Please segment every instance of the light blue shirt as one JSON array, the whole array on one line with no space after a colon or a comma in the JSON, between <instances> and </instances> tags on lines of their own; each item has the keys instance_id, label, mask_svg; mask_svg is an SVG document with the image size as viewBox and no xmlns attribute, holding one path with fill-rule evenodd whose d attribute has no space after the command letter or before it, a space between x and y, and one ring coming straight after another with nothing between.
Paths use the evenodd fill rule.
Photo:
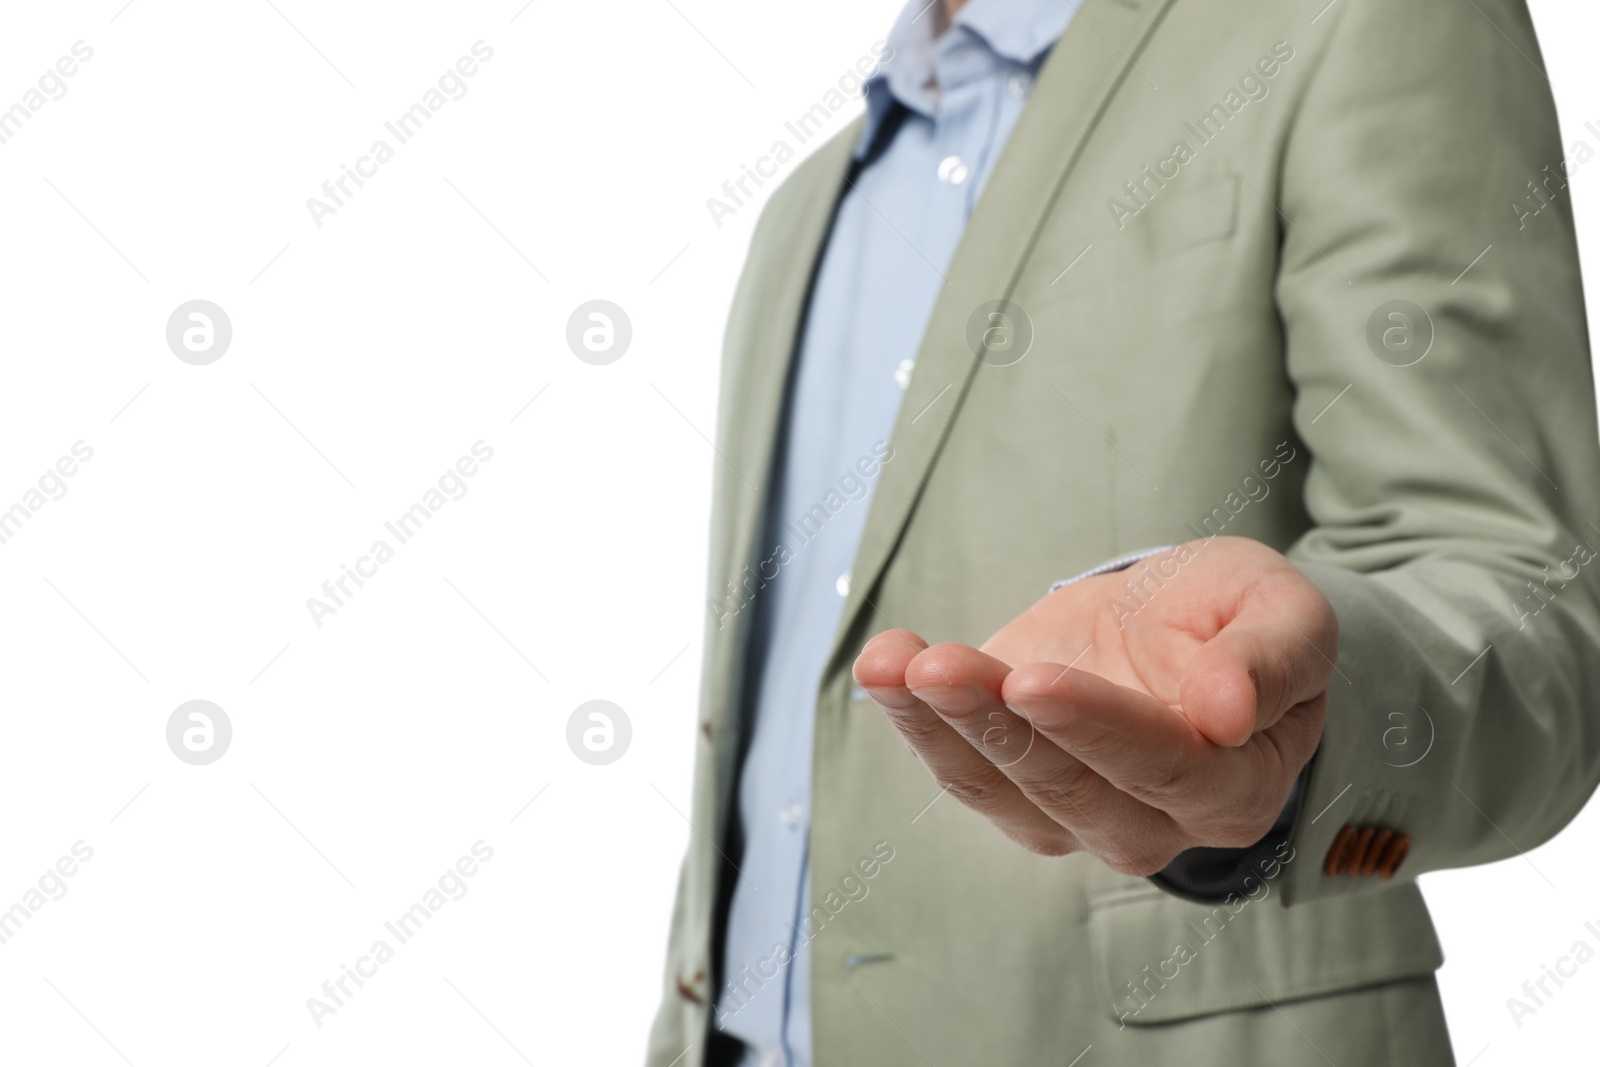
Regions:
<instances>
[{"instance_id":1,"label":"light blue shirt","mask_svg":"<svg viewBox=\"0 0 1600 1067\"><path fill-rule=\"evenodd\" d=\"M761 576L777 573L757 595L744 727L748 741L736 803L743 848L726 931L723 988L716 997L716 1025L750 1047L744 1061L752 1067L810 1067L811 1052L808 848L812 744L816 700L876 478L893 458L888 443L943 276L991 170L1025 105L1038 68L1075 13L1073 0L969 0L946 32L934 39L937 14L925 0L911 0L888 35L888 61L866 85L867 118L856 153L861 169L843 195L808 307L769 496ZM868 152L897 101L909 111L898 129L883 129L885 143Z\"/></svg>"}]
</instances>

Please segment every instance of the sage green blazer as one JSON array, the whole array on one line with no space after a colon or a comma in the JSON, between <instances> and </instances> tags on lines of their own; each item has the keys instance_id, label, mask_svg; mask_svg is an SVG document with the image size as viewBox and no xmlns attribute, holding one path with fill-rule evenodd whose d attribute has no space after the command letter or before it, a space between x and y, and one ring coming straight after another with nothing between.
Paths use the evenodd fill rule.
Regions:
<instances>
[{"instance_id":1,"label":"sage green blazer","mask_svg":"<svg viewBox=\"0 0 1600 1067\"><path fill-rule=\"evenodd\" d=\"M1600 464L1584 309L1566 178L1567 160L1524 0L1086 0L1051 55L971 218L933 312L878 485L816 708L810 863L816 924L810 994L817 1064L1054 1065L1112 1065L1415 1067L1453 1062L1434 976L1443 956L1415 877L1512 856L1548 840L1579 811L1600 778ZM1286 552L1328 595L1342 628L1325 729L1288 850L1249 897L1217 908L1188 902L1080 856L1028 854L939 790L882 715L854 689L850 665L867 637L890 626L977 645L1062 578L1128 551L1221 533L1251 537ZM851 126L799 164L763 211L732 308L724 352L708 599L720 606L760 557L759 507L809 279L860 127ZM648 1045L650 1067L701 1064L716 988L713 917L737 751L737 707L749 617L709 609L693 825L671 926L662 1002ZM1008 301L1009 325L1032 335L1020 360L975 357L969 325L990 301ZM1347 861L1361 830L1411 842L1392 880ZM893 856L841 907L837 887L884 843Z\"/></svg>"}]
</instances>

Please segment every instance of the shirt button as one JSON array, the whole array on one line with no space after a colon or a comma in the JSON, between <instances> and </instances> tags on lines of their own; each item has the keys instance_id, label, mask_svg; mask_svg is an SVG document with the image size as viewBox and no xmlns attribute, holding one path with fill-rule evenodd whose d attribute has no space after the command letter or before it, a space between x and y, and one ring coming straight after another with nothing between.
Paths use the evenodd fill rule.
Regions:
<instances>
[{"instance_id":1,"label":"shirt button","mask_svg":"<svg viewBox=\"0 0 1600 1067\"><path fill-rule=\"evenodd\" d=\"M779 811L779 819L785 825L791 828L797 828L801 823L804 816L804 807L800 802L796 801L788 804Z\"/></svg>"},{"instance_id":2,"label":"shirt button","mask_svg":"<svg viewBox=\"0 0 1600 1067\"><path fill-rule=\"evenodd\" d=\"M1026 98L1031 87L1032 79L1028 74L1015 74L1008 81L1008 90L1011 96L1016 99L1022 99Z\"/></svg>"},{"instance_id":3,"label":"shirt button","mask_svg":"<svg viewBox=\"0 0 1600 1067\"><path fill-rule=\"evenodd\" d=\"M894 380L902 390L908 389L915 361L911 359L904 359L898 364L894 373Z\"/></svg>"},{"instance_id":4,"label":"shirt button","mask_svg":"<svg viewBox=\"0 0 1600 1067\"><path fill-rule=\"evenodd\" d=\"M950 155L940 162L938 169L938 176L941 181L951 185L961 185L968 176L968 167L959 155Z\"/></svg>"},{"instance_id":5,"label":"shirt button","mask_svg":"<svg viewBox=\"0 0 1600 1067\"><path fill-rule=\"evenodd\" d=\"M837 578L835 587L837 594L841 597L848 597L850 590L850 575L848 571Z\"/></svg>"},{"instance_id":6,"label":"shirt button","mask_svg":"<svg viewBox=\"0 0 1600 1067\"><path fill-rule=\"evenodd\" d=\"M774 1048L769 1048L762 1051L759 1060L759 1067L785 1067L785 1057L781 1050Z\"/></svg>"}]
</instances>

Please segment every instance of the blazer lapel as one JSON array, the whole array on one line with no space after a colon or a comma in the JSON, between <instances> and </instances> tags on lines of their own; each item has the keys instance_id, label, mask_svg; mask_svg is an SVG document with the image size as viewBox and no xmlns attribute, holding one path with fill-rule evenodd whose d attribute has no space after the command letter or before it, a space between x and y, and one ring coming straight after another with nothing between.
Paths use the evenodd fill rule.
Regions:
<instances>
[{"instance_id":1,"label":"blazer lapel","mask_svg":"<svg viewBox=\"0 0 1600 1067\"><path fill-rule=\"evenodd\" d=\"M932 314L893 433L894 460L882 469L852 573L850 588L827 671L836 669L862 611L877 612L868 600L899 539L980 360L967 342L968 320L982 303L1009 298L1034 238L1054 206L1055 197L1110 97L1127 78L1143 78L1132 66L1142 43L1173 0L1085 0L1041 69L1030 104L1019 119L967 225ZM902 622L879 618L872 628L885 630Z\"/></svg>"},{"instance_id":2,"label":"blazer lapel","mask_svg":"<svg viewBox=\"0 0 1600 1067\"><path fill-rule=\"evenodd\" d=\"M724 385L722 424L718 434L727 497L718 507L730 516L725 550L713 562L712 582L719 592L729 583L741 593L747 565L752 564L765 506L776 436L780 428L786 387L810 287L862 123L859 117L802 165L815 171L792 179L803 184L803 193L789 209L769 220L773 230L751 246L751 291L734 311L746 320L730 327L729 346L750 345L748 354L730 348L723 358L737 361ZM740 611L729 626L716 632L708 650L707 677L715 680L710 710L713 721L724 721L733 711L742 682L743 662L754 613L748 609ZM718 737L732 742L737 730L718 730Z\"/></svg>"}]
</instances>

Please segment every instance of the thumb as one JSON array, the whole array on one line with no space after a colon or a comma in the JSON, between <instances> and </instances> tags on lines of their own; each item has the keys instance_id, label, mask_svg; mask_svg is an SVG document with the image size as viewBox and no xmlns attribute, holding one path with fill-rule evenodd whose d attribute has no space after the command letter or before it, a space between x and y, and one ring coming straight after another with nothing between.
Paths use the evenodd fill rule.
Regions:
<instances>
[{"instance_id":1,"label":"thumb","mask_svg":"<svg viewBox=\"0 0 1600 1067\"><path fill-rule=\"evenodd\" d=\"M1216 744L1231 747L1242 745L1257 733L1270 727L1292 708L1323 693L1335 666L1332 656L1337 656L1337 626L1331 610L1319 595L1313 603L1269 603L1257 589L1238 615L1195 652L1180 683L1180 703L1185 715L1199 731Z\"/></svg>"}]
</instances>

